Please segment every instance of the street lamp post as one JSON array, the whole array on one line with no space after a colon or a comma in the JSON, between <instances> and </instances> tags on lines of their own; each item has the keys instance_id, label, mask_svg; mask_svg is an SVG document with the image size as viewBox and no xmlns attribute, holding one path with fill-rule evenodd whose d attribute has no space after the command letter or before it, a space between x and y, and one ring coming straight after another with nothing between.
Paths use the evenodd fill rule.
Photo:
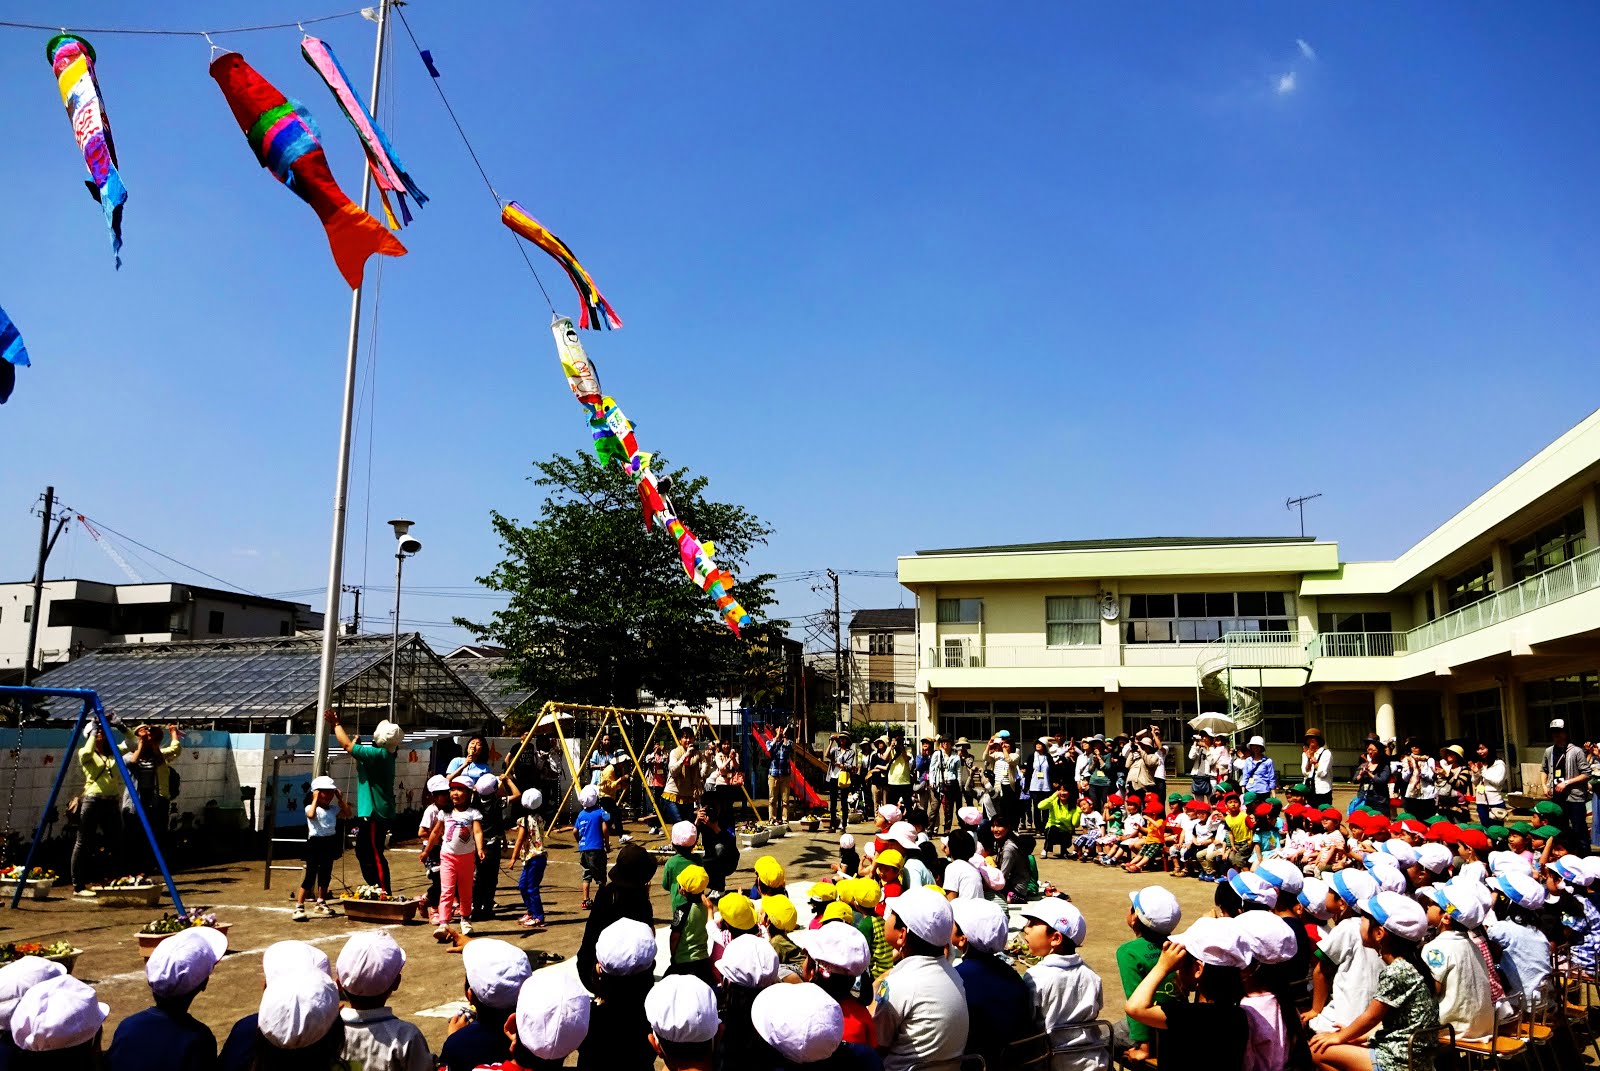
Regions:
<instances>
[{"instance_id":1,"label":"street lamp post","mask_svg":"<svg viewBox=\"0 0 1600 1071\"><path fill-rule=\"evenodd\" d=\"M394 616L392 635L391 664L389 691L388 716L390 720L398 722L396 703L398 672L398 653L400 626L401 591L403 572L403 564L406 557L416 554L422 547L420 541L408 534L414 522L402 519L396 519L388 522L393 527L397 541Z\"/></svg>"}]
</instances>

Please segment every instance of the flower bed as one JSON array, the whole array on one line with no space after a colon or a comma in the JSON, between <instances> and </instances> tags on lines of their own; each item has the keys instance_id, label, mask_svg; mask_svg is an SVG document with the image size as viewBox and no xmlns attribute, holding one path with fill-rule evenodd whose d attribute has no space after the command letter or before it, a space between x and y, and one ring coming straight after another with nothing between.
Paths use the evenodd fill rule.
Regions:
<instances>
[{"instance_id":1,"label":"flower bed","mask_svg":"<svg viewBox=\"0 0 1600 1071\"><path fill-rule=\"evenodd\" d=\"M362 885L352 895L341 897L340 901L347 917L354 920L384 923L408 923L415 920L419 907L419 900L389 893L376 886Z\"/></svg>"},{"instance_id":2,"label":"flower bed","mask_svg":"<svg viewBox=\"0 0 1600 1071\"><path fill-rule=\"evenodd\" d=\"M14 894L19 883L23 885L25 897L36 900L45 900L59 877L55 872L44 868L33 868L28 871L26 879L22 879L22 869L19 865L0 869L0 896L5 897L7 904Z\"/></svg>"},{"instance_id":3,"label":"flower bed","mask_svg":"<svg viewBox=\"0 0 1600 1071\"><path fill-rule=\"evenodd\" d=\"M202 912L197 910L184 914L164 914L159 918L150 921L136 934L142 954L147 959L157 945L172 935L196 926L204 926L214 928L226 938L232 924L219 922L215 914Z\"/></svg>"},{"instance_id":4,"label":"flower bed","mask_svg":"<svg viewBox=\"0 0 1600 1071\"><path fill-rule=\"evenodd\" d=\"M69 941L57 941L48 943L30 942L0 943L0 966L26 956L36 956L58 962L70 973L82 951Z\"/></svg>"},{"instance_id":5,"label":"flower bed","mask_svg":"<svg viewBox=\"0 0 1600 1071\"><path fill-rule=\"evenodd\" d=\"M141 874L120 877L105 885L91 886L81 894L93 899L100 906L120 907L131 906L156 906L161 896L164 886Z\"/></svg>"}]
</instances>

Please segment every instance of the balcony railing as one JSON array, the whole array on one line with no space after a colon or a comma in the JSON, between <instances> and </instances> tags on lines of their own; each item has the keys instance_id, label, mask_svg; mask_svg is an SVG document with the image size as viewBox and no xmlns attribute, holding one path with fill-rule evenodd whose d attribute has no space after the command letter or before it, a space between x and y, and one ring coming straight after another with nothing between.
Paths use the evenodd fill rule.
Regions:
<instances>
[{"instance_id":1,"label":"balcony railing","mask_svg":"<svg viewBox=\"0 0 1600 1071\"><path fill-rule=\"evenodd\" d=\"M1410 649L1408 632L1326 632L1315 636L1308 647L1308 656L1311 660L1327 657L1384 657L1407 654Z\"/></svg>"},{"instance_id":2,"label":"balcony railing","mask_svg":"<svg viewBox=\"0 0 1600 1071\"><path fill-rule=\"evenodd\" d=\"M1596 548L1473 603L1412 629L1408 635L1411 650L1421 650L1514 618L1585 592L1600 588L1600 548Z\"/></svg>"}]
</instances>

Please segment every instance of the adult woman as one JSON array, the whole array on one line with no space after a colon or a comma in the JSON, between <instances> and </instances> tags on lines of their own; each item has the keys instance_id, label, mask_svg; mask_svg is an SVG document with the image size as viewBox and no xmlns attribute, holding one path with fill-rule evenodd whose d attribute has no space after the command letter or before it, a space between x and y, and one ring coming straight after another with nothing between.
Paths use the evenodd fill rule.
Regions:
<instances>
[{"instance_id":1,"label":"adult woman","mask_svg":"<svg viewBox=\"0 0 1600 1071\"><path fill-rule=\"evenodd\" d=\"M588 759L589 779L588 783L598 787L605 771L617 761L612 738L609 732L602 732L598 742Z\"/></svg>"},{"instance_id":2,"label":"adult woman","mask_svg":"<svg viewBox=\"0 0 1600 1071\"><path fill-rule=\"evenodd\" d=\"M874 813L887 802L887 774L890 758L888 747L889 743L887 737L880 737L873 741L873 749L867 760L867 781L871 791L871 801Z\"/></svg>"},{"instance_id":3,"label":"adult woman","mask_svg":"<svg viewBox=\"0 0 1600 1071\"><path fill-rule=\"evenodd\" d=\"M1369 736L1363 752L1363 759L1353 778L1357 790L1351 806L1352 812L1356 805L1363 805L1380 813L1388 814L1390 805L1390 784L1392 769L1386 750L1376 737Z\"/></svg>"},{"instance_id":4,"label":"adult woman","mask_svg":"<svg viewBox=\"0 0 1600 1071\"><path fill-rule=\"evenodd\" d=\"M137 746L126 762L138 793L138 798L163 853L167 851L172 793L171 789L172 773L170 762L178 757L182 749L181 738L177 725L167 725L168 743L162 745L160 733L148 726L140 726L135 732ZM156 870L153 856L146 853L150 871ZM123 810L131 813L131 801L125 798Z\"/></svg>"},{"instance_id":5,"label":"adult woman","mask_svg":"<svg viewBox=\"0 0 1600 1071\"><path fill-rule=\"evenodd\" d=\"M1505 802L1504 797L1507 775L1506 765L1491 745L1480 741L1476 746L1474 759L1470 764L1473 791L1480 825L1487 826L1505 817Z\"/></svg>"},{"instance_id":6,"label":"adult woman","mask_svg":"<svg viewBox=\"0 0 1600 1071\"><path fill-rule=\"evenodd\" d=\"M706 808L727 819L726 802L727 791L730 786L729 777L736 768L736 758L730 758L731 746L727 740L719 740L712 754L706 773L704 795Z\"/></svg>"},{"instance_id":7,"label":"adult woman","mask_svg":"<svg viewBox=\"0 0 1600 1071\"><path fill-rule=\"evenodd\" d=\"M1301 763L1303 779L1307 787L1307 802L1312 806L1325 809L1332 804L1332 783L1331 774L1332 752L1326 745L1320 730L1311 727L1304 733Z\"/></svg>"},{"instance_id":8,"label":"adult woman","mask_svg":"<svg viewBox=\"0 0 1600 1071\"><path fill-rule=\"evenodd\" d=\"M1248 755L1241 768L1241 784L1244 794L1244 802L1253 803L1257 799L1271 796L1277 785L1275 767L1271 758L1266 755L1264 738L1258 735L1251 737L1247 745Z\"/></svg>"},{"instance_id":9,"label":"adult woman","mask_svg":"<svg viewBox=\"0 0 1600 1071\"><path fill-rule=\"evenodd\" d=\"M102 846L110 853L112 877L119 873L118 864L121 854L121 829L120 798L123 788L115 757L114 747L127 751L128 745L124 740L113 745L97 722L77 756L85 781L80 807L78 831L71 859L73 885L83 891L97 876L94 860L96 851Z\"/></svg>"},{"instance_id":10,"label":"adult woman","mask_svg":"<svg viewBox=\"0 0 1600 1071\"><path fill-rule=\"evenodd\" d=\"M1090 746L1088 772L1086 781L1088 794L1093 801L1095 812L1104 812L1105 803L1110 791L1111 780L1107 773L1104 741L1098 739L1091 742Z\"/></svg>"},{"instance_id":11,"label":"adult woman","mask_svg":"<svg viewBox=\"0 0 1600 1071\"><path fill-rule=\"evenodd\" d=\"M990 741L987 757L992 784L991 792L995 813L1006 816L1009 827L1014 820L1017 792L1015 780L1017 763L1009 739L998 737Z\"/></svg>"},{"instance_id":12,"label":"adult woman","mask_svg":"<svg viewBox=\"0 0 1600 1071\"><path fill-rule=\"evenodd\" d=\"M1028 773L1027 788L1031 809L1032 827L1041 833L1046 825L1040 813L1040 809L1053 793L1050 778L1051 756L1043 738L1035 742Z\"/></svg>"},{"instance_id":13,"label":"adult woman","mask_svg":"<svg viewBox=\"0 0 1600 1071\"><path fill-rule=\"evenodd\" d=\"M1401 762L1401 775L1405 782L1402 806L1420 820L1425 821L1437 812L1437 768L1432 758L1425 754L1421 741L1411 737L1406 743L1406 753Z\"/></svg>"},{"instance_id":14,"label":"adult woman","mask_svg":"<svg viewBox=\"0 0 1600 1071\"><path fill-rule=\"evenodd\" d=\"M887 801L900 807L903 812L909 811L912 781L912 762L907 752L903 738L897 737L891 741L889 748L889 757L886 772L886 789Z\"/></svg>"},{"instance_id":15,"label":"adult woman","mask_svg":"<svg viewBox=\"0 0 1600 1071\"><path fill-rule=\"evenodd\" d=\"M1468 819L1464 799L1471 791L1471 775L1464 762L1465 750L1458 744L1450 744L1440 749L1436 771L1437 804L1439 813L1452 823L1461 824Z\"/></svg>"},{"instance_id":16,"label":"adult woman","mask_svg":"<svg viewBox=\"0 0 1600 1071\"><path fill-rule=\"evenodd\" d=\"M485 737L481 734L475 734L466 741L464 755L453 758L447 765L444 776L451 778L461 774L475 781L484 774L492 772L487 765L488 757L488 749Z\"/></svg>"},{"instance_id":17,"label":"adult woman","mask_svg":"<svg viewBox=\"0 0 1600 1071\"><path fill-rule=\"evenodd\" d=\"M664 816L663 798L669 758L663 741L657 740L643 761L647 786L655 805L656 810ZM650 835L659 835L662 831L654 814L652 814L649 831Z\"/></svg>"},{"instance_id":18,"label":"adult woman","mask_svg":"<svg viewBox=\"0 0 1600 1071\"><path fill-rule=\"evenodd\" d=\"M680 732L678 746L669 754L667 779L663 791L664 816L670 825L692 817L700 802L704 780L704 766L702 757L695 743L693 730L685 729Z\"/></svg>"},{"instance_id":19,"label":"adult woman","mask_svg":"<svg viewBox=\"0 0 1600 1071\"><path fill-rule=\"evenodd\" d=\"M1211 751L1214 738L1208 733L1198 733L1194 735L1189 755L1191 766L1191 792L1194 799L1209 802L1214 789L1213 773L1211 763Z\"/></svg>"}]
</instances>

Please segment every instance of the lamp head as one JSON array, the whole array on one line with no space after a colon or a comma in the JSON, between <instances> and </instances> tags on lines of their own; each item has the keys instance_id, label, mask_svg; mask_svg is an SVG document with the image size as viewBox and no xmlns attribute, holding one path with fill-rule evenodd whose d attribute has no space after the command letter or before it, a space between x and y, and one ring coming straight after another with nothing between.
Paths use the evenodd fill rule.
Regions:
<instances>
[{"instance_id":1,"label":"lamp head","mask_svg":"<svg viewBox=\"0 0 1600 1071\"><path fill-rule=\"evenodd\" d=\"M415 522L404 519L393 519L388 522L393 529L397 539L403 539Z\"/></svg>"}]
</instances>

